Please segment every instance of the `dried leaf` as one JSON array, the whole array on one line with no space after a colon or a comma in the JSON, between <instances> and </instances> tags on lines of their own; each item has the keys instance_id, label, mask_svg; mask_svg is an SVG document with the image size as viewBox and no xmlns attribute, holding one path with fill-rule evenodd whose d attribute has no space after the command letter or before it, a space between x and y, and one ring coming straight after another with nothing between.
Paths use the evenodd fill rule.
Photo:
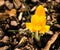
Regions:
<instances>
[{"instance_id":1,"label":"dried leaf","mask_svg":"<svg viewBox=\"0 0 60 50\"><path fill-rule=\"evenodd\" d=\"M8 16L15 16L16 14L16 9L11 9L13 10L8 11L10 10L6 10L6 13L10 15Z\"/></svg>"}]
</instances>

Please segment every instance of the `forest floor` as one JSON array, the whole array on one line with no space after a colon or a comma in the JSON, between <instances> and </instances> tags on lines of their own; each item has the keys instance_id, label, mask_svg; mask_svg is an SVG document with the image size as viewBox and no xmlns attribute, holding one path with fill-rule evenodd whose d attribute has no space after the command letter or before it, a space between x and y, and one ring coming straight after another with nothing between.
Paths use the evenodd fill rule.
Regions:
<instances>
[{"instance_id":1,"label":"forest floor","mask_svg":"<svg viewBox=\"0 0 60 50\"><path fill-rule=\"evenodd\" d=\"M60 50L60 1L58 0L0 0L0 50ZM30 19L31 17L34 13L38 5L43 5L47 15L46 14L47 24L50 25L50 30L42 36L41 37L40 41L38 42L37 43L36 39L32 38L31 35L32 33L28 30L26 30L26 27L25 22L30 22Z\"/></svg>"}]
</instances>

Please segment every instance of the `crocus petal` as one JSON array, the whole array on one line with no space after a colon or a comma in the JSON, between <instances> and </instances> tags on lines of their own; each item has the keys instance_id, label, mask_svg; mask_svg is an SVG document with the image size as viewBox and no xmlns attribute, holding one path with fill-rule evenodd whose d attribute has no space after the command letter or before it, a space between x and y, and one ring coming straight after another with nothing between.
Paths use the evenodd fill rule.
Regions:
<instances>
[{"instance_id":1,"label":"crocus petal","mask_svg":"<svg viewBox=\"0 0 60 50\"><path fill-rule=\"evenodd\" d=\"M46 25L46 20L45 16L38 16L40 17L40 21L39 25L43 27L44 26Z\"/></svg>"},{"instance_id":2,"label":"crocus petal","mask_svg":"<svg viewBox=\"0 0 60 50\"><path fill-rule=\"evenodd\" d=\"M36 33L36 31L41 30L41 26L34 25L33 28L35 31Z\"/></svg>"},{"instance_id":3,"label":"crocus petal","mask_svg":"<svg viewBox=\"0 0 60 50\"><path fill-rule=\"evenodd\" d=\"M41 16L46 16L45 10L43 6L41 5L39 5L36 9L35 14Z\"/></svg>"},{"instance_id":4,"label":"crocus petal","mask_svg":"<svg viewBox=\"0 0 60 50\"><path fill-rule=\"evenodd\" d=\"M40 17L37 15L33 15L31 18L31 23L34 25L39 25L40 21Z\"/></svg>"},{"instance_id":5,"label":"crocus petal","mask_svg":"<svg viewBox=\"0 0 60 50\"><path fill-rule=\"evenodd\" d=\"M26 28L27 28L31 31L32 31L32 27L31 23L26 23Z\"/></svg>"},{"instance_id":6,"label":"crocus petal","mask_svg":"<svg viewBox=\"0 0 60 50\"><path fill-rule=\"evenodd\" d=\"M46 25L46 16L44 8L42 5L39 5L36 9L35 13L31 18L31 23L26 23L26 28L27 28L33 32L39 31L39 33L44 33L48 31L49 31L50 27L51 26Z\"/></svg>"},{"instance_id":7,"label":"crocus petal","mask_svg":"<svg viewBox=\"0 0 60 50\"><path fill-rule=\"evenodd\" d=\"M30 31L35 32L36 32L37 28L36 30L35 25L34 26L30 23L26 23L26 29L27 27Z\"/></svg>"},{"instance_id":8,"label":"crocus petal","mask_svg":"<svg viewBox=\"0 0 60 50\"><path fill-rule=\"evenodd\" d=\"M31 18L31 22L33 25L42 26L46 25L46 17L44 16L33 15Z\"/></svg>"},{"instance_id":9,"label":"crocus petal","mask_svg":"<svg viewBox=\"0 0 60 50\"><path fill-rule=\"evenodd\" d=\"M35 32L41 29L41 26L33 25L30 23L26 23L26 29L27 27L30 31Z\"/></svg>"},{"instance_id":10,"label":"crocus petal","mask_svg":"<svg viewBox=\"0 0 60 50\"><path fill-rule=\"evenodd\" d=\"M47 25L45 27L45 32L49 31L50 27L51 26Z\"/></svg>"},{"instance_id":11,"label":"crocus petal","mask_svg":"<svg viewBox=\"0 0 60 50\"><path fill-rule=\"evenodd\" d=\"M44 33L48 31L49 31L50 27L50 26L47 25L43 27L42 28L40 31L40 33Z\"/></svg>"}]
</instances>

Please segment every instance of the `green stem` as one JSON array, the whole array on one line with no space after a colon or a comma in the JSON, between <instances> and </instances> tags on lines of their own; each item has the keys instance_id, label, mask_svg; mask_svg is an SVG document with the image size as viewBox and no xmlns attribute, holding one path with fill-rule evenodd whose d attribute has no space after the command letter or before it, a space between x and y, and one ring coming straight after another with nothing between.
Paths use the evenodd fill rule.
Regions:
<instances>
[{"instance_id":1,"label":"green stem","mask_svg":"<svg viewBox=\"0 0 60 50\"><path fill-rule=\"evenodd\" d=\"M35 35L35 39L38 41L40 41L40 38L38 34L38 31L36 31Z\"/></svg>"}]
</instances>

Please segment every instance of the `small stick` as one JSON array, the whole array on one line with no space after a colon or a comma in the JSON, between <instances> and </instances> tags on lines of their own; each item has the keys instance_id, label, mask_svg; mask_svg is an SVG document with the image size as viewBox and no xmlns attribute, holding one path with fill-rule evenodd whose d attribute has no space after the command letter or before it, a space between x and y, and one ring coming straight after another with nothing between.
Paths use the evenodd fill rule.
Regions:
<instances>
[{"instance_id":1,"label":"small stick","mask_svg":"<svg viewBox=\"0 0 60 50\"><path fill-rule=\"evenodd\" d=\"M44 49L41 50L49 50L51 46L55 41L57 38L59 34L60 33L56 32L47 43Z\"/></svg>"}]
</instances>

